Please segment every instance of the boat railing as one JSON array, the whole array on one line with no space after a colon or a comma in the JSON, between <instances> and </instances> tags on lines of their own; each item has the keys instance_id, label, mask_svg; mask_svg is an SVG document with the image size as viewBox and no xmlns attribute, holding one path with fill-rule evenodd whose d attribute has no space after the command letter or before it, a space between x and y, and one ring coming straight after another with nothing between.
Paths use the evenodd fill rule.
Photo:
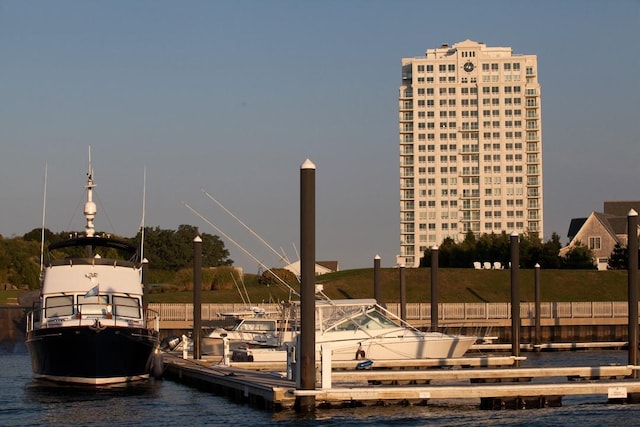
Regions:
<instances>
[{"instance_id":1,"label":"boat railing","mask_svg":"<svg viewBox=\"0 0 640 427\"><path fill-rule=\"evenodd\" d=\"M27 332L37 329L74 325L81 326L90 326L99 321L101 326L118 326L139 327L160 331L160 314L153 309L123 304L122 305L102 303L84 303L80 304L64 305L53 307L42 307L36 308L27 313L26 320Z\"/></svg>"}]
</instances>

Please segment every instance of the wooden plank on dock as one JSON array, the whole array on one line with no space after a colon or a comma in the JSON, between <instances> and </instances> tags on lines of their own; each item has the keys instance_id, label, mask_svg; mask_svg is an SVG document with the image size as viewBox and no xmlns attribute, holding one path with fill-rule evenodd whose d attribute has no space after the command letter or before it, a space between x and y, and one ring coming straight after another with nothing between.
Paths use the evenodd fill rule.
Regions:
<instances>
[{"instance_id":1,"label":"wooden plank on dock","mask_svg":"<svg viewBox=\"0 0 640 427\"><path fill-rule=\"evenodd\" d=\"M175 357L165 359L165 374L171 378L186 382L195 385L201 386L219 391L227 395L233 394L236 398L242 401L252 401L261 400L268 407L288 407L293 405L295 400L290 391L295 386L295 382L267 373L240 369L218 365L212 366L204 361L185 360Z\"/></svg>"},{"instance_id":2,"label":"wooden plank on dock","mask_svg":"<svg viewBox=\"0 0 640 427\"><path fill-rule=\"evenodd\" d=\"M487 356L483 357L473 357L430 359L400 360L375 360L372 366L376 369L415 369L441 367L455 367L468 368L491 367L506 367L515 365L516 362L526 360L526 357L503 356ZM286 363L282 362L231 362L229 366L244 369L267 371L286 371ZM364 360L354 360L352 361L332 361L332 370L353 370Z\"/></svg>"},{"instance_id":3,"label":"wooden plank on dock","mask_svg":"<svg viewBox=\"0 0 640 427\"><path fill-rule=\"evenodd\" d=\"M396 400L400 399L411 400L437 399L502 398L549 396L582 395L603 395L607 396L612 389L619 390L623 389L627 393L640 393L640 380L614 381L555 384L537 384L529 383L480 385L476 384L415 387L368 387L336 388L317 390L292 390L294 396L314 395L317 401L331 402L385 400Z\"/></svg>"},{"instance_id":4,"label":"wooden plank on dock","mask_svg":"<svg viewBox=\"0 0 640 427\"><path fill-rule=\"evenodd\" d=\"M626 365L626 366L565 367L537 368L475 369L439 370L369 370L347 371L333 371L332 376L332 382L358 382L381 381L422 381L445 380L451 381L468 380L485 380L519 378L564 377L568 378L572 377L589 379L614 378L622 378L630 376L636 370L640 370L639 366Z\"/></svg>"}]
</instances>

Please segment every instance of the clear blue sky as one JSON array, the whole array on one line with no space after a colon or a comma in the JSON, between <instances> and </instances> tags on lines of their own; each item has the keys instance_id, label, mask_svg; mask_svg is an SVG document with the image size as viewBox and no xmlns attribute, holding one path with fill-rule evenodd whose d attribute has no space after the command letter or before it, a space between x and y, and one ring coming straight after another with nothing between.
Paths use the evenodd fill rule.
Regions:
<instances>
[{"instance_id":1,"label":"clear blue sky","mask_svg":"<svg viewBox=\"0 0 640 427\"><path fill-rule=\"evenodd\" d=\"M54 231L83 229L82 196L89 144L92 148L99 210L96 228L130 237L136 233L142 214L143 169L147 169L146 226L175 229L181 224L197 225L203 233L220 234L183 206L186 202L268 266L280 266L276 256L200 192L203 187L273 247L295 261L299 240L299 167L307 157L317 165L317 259L339 261L342 269L372 267L375 254L381 255L383 268L393 266L399 247L399 203L397 99L403 57L422 56L427 49L469 38L493 46L510 46L516 54L537 54L542 91L545 240L556 231L565 242L570 220L602 209L603 200L640 200L640 50L639 46L640 2L636 0L534 1L261 1L7 1L0 1L0 235L21 235L41 225L45 162L48 166L46 226ZM233 258L249 272L257 271L257 264L221 235Z\"/></svg>"}]
</instances>

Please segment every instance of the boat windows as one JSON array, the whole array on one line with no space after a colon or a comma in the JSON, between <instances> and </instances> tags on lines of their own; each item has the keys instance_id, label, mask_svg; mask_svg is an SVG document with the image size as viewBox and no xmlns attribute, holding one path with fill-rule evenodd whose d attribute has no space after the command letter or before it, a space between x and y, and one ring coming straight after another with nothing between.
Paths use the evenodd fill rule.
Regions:
<instances>
[{"instance_id":1,"label":"boat windows","mask_svg":"<svg viewBox=\"0 0 640 427\"><path fill-rule=\"evenodd\" d=\"M393 327L398 327L398 325L390 319L381 313L377 311L372 311L368 313L368 316L378 324L380 328Z\"/></svg>"},{"instance_id":2,"label":"boat windows","mask_svg":"<svg viewBox=\"0 0 640 427\"><path fill-rule=\"evenodd\" d=\"M236 330L242 331L272 332L276 330L275 321L243 321L238 324Z\"/></svg>"},{"instance_id":3,"label":"boat windows","mask_svg":"<svg viewBox=\"0 0 640 427\"><path fill-rule=\"evenodd\" d=\"M141 318L140 308L140 304L139 299L135 298L121 296L117 296L113 295L113 302L115 313L118 317L122 317Z\"/></svg>"},{"instance_id":4,"label":"boat windows","mask_svg":"<svg viewBox=\"0 0 640 427\"><path fill-rule=\"evenodd\" d=\"M45 317L48 318L52 317L69 316L73 315L73 296L52 296L45 299Z\"/></svg>"},{"instance_id":5,"label":"boat windows","mask_svg":"<svg viewBox=\"0 0 640 427\"><path fill-rule=\"evenodd\" d=\"M346 320L334 328L338 331L345 330L368 329L374 329L395 328L399 326L380 313L374 310L367 312Z\"/></svg>"},{"instance_id":6,"label":"boat windows","mask_svg":"<svg viewBox=\"0 0 640 427\"><path fill-rule=\"evenodd\" d=\"M103 295L93 296L87 297L81 294L78 298L78 308L79 312L85 315L105 315L111 312L111 308L108 305L108 295Z\"/></svg>"}]
</instances>

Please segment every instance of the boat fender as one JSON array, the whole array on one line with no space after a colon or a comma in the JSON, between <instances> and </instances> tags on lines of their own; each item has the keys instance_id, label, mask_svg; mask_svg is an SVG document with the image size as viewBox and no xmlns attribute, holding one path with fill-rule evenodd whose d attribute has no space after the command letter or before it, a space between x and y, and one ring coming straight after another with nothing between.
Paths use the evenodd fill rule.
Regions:
<instances>
[{"instance_id":1,"label":"boat fender","mask_svg":"<svg viewBox=\"0 0 640 427\"><path fill-rule=\"evenodd\" d=\"M370 369L374 362L371 360L367 360L357 364L356 368L357 370L361 370Z\"/></svg>"},{"instance_id":2,"label":"boat fender","mask_svg":"<svg viewBox=\"0 0 640 427\"><path fill-rule=\"evenodd\" d=\"M163 356L161 351L157 347L152 355L149 372L152 377L156 379L161 379L163 375L164 367Z\"/></svg>"}]
</instances>

